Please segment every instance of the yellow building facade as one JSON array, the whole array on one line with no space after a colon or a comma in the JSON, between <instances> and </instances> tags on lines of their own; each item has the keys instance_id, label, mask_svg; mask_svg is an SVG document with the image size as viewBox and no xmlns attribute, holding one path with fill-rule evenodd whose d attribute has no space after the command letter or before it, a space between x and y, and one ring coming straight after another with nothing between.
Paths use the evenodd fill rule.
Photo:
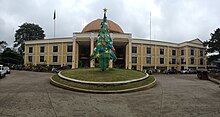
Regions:
<instances>
[{"instance_id":1,"label":"yellow building facade","mask_svg":"<svg viewBox=\"0 0 220 117\"><path fill-rule=\"evenodd\" d=\"M108 62L114 67L139 70L156 69L164 70L169 69L176 69L178 70L191 68L196 69L206 68L206 63L205 46L204 48L201 39L194 39L180 43L175 43L160 41L136 38L132 38L132 34L128 33L124 33L122 29L119 25L112 21L108 20L110 35L113 40L113 44L116 50L117 60ZM33 64L34 65L40 64L50 66L70 66L71 68L88 67L96 67L98 64L98 62L90 59L90 56L94 50L95 44L100 28L101 19L97 19L88 24L83 28L82 32L73 33L72 37L62 38L56 38L39 40L27 41L25 43L25 59L24 64L27 65Z\"/></svg>"}]
</instances>

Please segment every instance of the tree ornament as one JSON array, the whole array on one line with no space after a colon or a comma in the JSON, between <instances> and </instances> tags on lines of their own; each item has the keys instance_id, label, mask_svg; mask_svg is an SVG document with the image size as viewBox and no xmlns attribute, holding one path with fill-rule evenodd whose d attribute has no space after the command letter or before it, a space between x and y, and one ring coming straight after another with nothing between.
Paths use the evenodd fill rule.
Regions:
<instances>
[{"instance_id":1,"label":"tree ornament","mask_svg":"<svg viewBox=\"0 0 220 117\"><path fill-rule=\"evenodd\" d=\"M104 50L105 49L101 48L99 50L100 53L104 52Z\"/></svg>"},{"instance_id":2,"label":"tree ornament","mask_svg":"<svg viewBox=\"0 0 220 117\"><path fill-rule=\"evenodd\" d=\"M108 54L110 52L107 50L106 49L105 54Z\"/></svg>"},{"instance_id":3,"label":"tree ornament","mask_svg":"<svg viewBox=\"0 0 220 117\"><path fill-rule=\"evenodd\" d=\"M110 45L107 47L110 49L112 49L112 46Z\"/></svg>"},{"instance_id":4,"label":"tree ornament","mask_svg":"<svg viewBox=\"0 0 220 117\"><path fill-rule=\"evenodd\" d=\"M95 55L99 58L100 56L99 52L98 54Z\"/></svg>"},{"instance_id":5,"label":"tree ornament","mask_svg":"<svg viewBox=\"0 0 220 117\"><path fill-rule=\"evenodd\" d=\"M101 43L98 43L98 46L101 46Z\"/></svg>"},{"instance_id":6,"label":"tree ornament","mask_svg":"<svg viewBox=\"0 0 220 117\"><path fill-rule=\"evenodd\" d=\"M115 48L113 46L112 50L115 51Z\"/></svg>"}]
</instances>

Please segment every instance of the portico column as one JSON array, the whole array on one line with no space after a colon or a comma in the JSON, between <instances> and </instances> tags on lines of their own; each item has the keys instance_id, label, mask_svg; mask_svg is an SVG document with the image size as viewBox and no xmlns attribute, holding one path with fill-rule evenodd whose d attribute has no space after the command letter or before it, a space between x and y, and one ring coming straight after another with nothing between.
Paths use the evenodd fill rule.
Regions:
<instances>
[{"instance_id":1,"label":"portico column","mask_svg":"<svg viewBox=\"0 0 220 117\"><path fill-rule=\"evenodd\" d=\"M76 56L75 58L76 54L75 56L76 52L76 35L74 33L72 39L73 40L72 45L73 48L72 51L73 49L72 54L72 69L76 68Z\"/></svg>"},{"instance_id":2,"label":"portico column","mask_svg":"<svg viewBox=\"0 0 220 117\"><path fill-rule=\"evenodd\" d=\"M94 54L93 53L94 47L94 33L91 33L90 36L90 55ZM91 59L90 62L90 66L91 68L95 67L95 63L94 59Z\"/></svg>"},{"instance_id":3,"label":"portico column","mask_svg":"<svg viewBox=\"0 0 220 117\"><path fill-rule=\"evenodd\" d=\"M47 66L49 66L50 62L49 58L50 54L49 46L50 46L48 42L47 47Z\"/></svg>"},{"instance_id":4,"label":"portico column","mask_svg":"<svg viewBox=\"0 0 220 117\"><path fill-rule=\"evenodd\" d=\"M155 71L157 67L157 63L158 55L157 57L158 54L156 50L157 48L156 47L156 43L154 46L154 63L155 65L154 67Z\"/></svg>"},{"instance_id":5,"label":"portico column","mask_svg":"<svg viewBox=\"0 0 220 117\"><path fill-rule=\"evenodd\" d=\"M109 68L113 68L113 60L111 58L109 61ZM114 41L113 33L110 33L110 36L112 40L112 46L113 44L113 39Z\"/></svg>"},{"instance_id":6,"label":"portico column","mask_svg":"<svg viewBox=\"0 0 220 117\"><path fill-rule=\"evenodd\" d=\"M144 47L142 43L141 45L141 54L140 58L141 56L140 68L141 66L140 70L143 71L143 62L144 64L143 57L143 53L144 49L143 51Z\"/></svg>"},{"instance_id":7,"label":"portico column","mask_svg":"<svg viewBox=\"0 0 220 117\"><path fill-rule=\"evenodd\" d=\"M128 39L129 40L128 47L129 48L128 51L128 69L131 69L132 65L132 41L131 34Z\"/></svg>"},{"instance_id":8,"label":"portico column","mask_svg":"<svg viewBox=\"0 0 220 117\"><path fill-rule=\"evenodd\" d=\"M184 59L185 61L185 69L188 69L189 61L188 62L189 58L189 47L186 47L186 55Z\"/></svg>"},{"instance_id":9,"label":"portico column","mask_svg":"<svg viewBox=\"0 0 220 117\"><path fill-rule=\"evenodd\" d=\"M168 45L168 50L167 61L168 61L167 70L170 68L170 58L169 60L170 54L170 49Z\"/></svg>"}]
</instances>

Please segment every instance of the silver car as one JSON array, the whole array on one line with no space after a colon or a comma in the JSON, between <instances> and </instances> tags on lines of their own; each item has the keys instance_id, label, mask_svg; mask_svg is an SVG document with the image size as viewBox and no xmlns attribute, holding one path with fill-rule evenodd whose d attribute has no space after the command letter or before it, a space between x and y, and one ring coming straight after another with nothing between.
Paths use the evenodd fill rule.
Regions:
<instances>
[{"instance_id":1,"label":"silver car","mask_svg":"<svg viewBox=\"0 0 220 117\"><path fill-rule=\"evenodd\" d=\"M10 68L8 67L4 67L3 67L5 71L6 69L6 74L10 74Z\"/></svg>"}]
</instances>

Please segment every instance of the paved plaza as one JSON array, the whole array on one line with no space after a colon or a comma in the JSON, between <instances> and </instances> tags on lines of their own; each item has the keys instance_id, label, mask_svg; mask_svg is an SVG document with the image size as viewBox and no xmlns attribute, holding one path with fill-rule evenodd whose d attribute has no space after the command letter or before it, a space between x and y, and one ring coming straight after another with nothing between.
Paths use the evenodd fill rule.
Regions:
<instances>
[{"instance_id":1,"label":"paved plaza","mask_svg":"<svg viewBox=\"0 0 220 117\"><path fill-rule=\"evenodd\" d=\"M75 92L62 89L50 85L49 81L49 77L53 75L52 73L46 73L23 71L12 71L11 74L0 80L0 117L28 117L32 116L39 117L67 117L85 117L145 117L175 117L179 116L208 117L220 117L220 88L215 84L209 81L196 79L196 75L189 74L187 75L154 75L157 80L158 85L151 89L137 92L118 94L95 94Z\"/></svg>"}]
</instances>

